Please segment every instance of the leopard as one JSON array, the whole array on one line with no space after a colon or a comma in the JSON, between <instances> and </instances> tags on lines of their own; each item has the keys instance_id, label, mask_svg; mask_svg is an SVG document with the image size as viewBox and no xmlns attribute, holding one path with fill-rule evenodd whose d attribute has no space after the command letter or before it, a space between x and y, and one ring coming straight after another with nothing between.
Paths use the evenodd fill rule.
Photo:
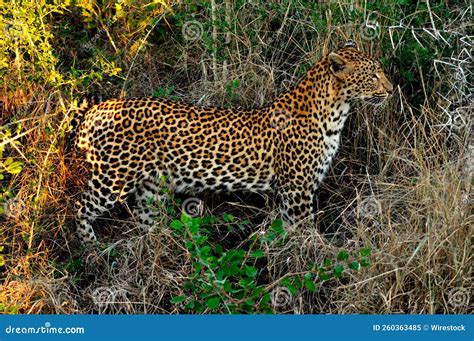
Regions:
<instances>
[{"instance_id":1,"label":"leopard","mask_svg":"<svg viewBox=\"0 0 474 341\"><path fill-rule=\"evenodd\" d=\"M76 227L81 240L86 243L97 241L93 226L96 219L108 212L118 203L125 202L133 195L136 201L132 213L140 227L148 232L156 218L149 204L151 198L163 201L163 185L175 193L196 194L204 191L217 192L249 191L257 193L271 191L277 193L280 218L287 226L313 220L315 216L314 200L317 192L339 147L342 128L356 100L377 106L386 101L393 92L393 86L383 71L381 63L359 49L352 40L342 46L324 54L295 85L283 92L269 105L250 109L201 106L155 97L110 99L97 103L84 102L78 109L72 123L75 147L83 152L91 173L85 189L77 202Z\"/></svg>"}]
</instances>

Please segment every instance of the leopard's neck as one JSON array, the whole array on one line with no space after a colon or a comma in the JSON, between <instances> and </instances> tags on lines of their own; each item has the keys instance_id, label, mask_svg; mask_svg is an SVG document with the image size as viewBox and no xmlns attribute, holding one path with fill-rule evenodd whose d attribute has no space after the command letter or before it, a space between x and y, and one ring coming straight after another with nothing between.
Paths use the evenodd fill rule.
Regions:
<instances>
[{"instance_id":1,"label":"leopard's neck","mask_svg":"<svg viewBox=\"0 0 474 341\"><path fill-rule=\"evenodd\" d=\"M326 123L327 129L332 131L337 130L341 130L347 117L350 107L350 102L346 96L342 94L339 83L331 72L329 66L328 58L324 58L315 65L305 76L305 80L307 84L311 84L306 91L310 94L308 97L309 117L315 121ZM298 86L301 87L300 83Z\"/></svg>"},{"instance_id":2,"label":"leopard's neck","mask_svg":"<svg viewBox=\"0 0 474 341\"><path fill-rule=\"evenodd\" d=\"M350 109L350 100L340 90L339 85L329 69L329 62L327 58L324 58L311 68L295 87L280 95L273 105L273 110L281 110L286 112L288 116L304 120L316 128L320 128L329 134L339 134L343 127Z\"/></svg>"}]
</instances>

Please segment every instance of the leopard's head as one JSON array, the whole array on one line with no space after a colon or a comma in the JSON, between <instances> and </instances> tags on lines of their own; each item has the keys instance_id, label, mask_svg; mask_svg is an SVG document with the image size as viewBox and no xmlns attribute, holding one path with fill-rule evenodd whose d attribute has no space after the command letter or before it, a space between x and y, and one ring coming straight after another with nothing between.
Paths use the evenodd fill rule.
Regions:
<instances>
[{"instance_id":1,"label":"leopard's head","mask_svg":"<svg viewBox=\"0 0 474 341\"><path fill-rule=\"evenodd\" d=\"M394 88L384 73L380 63L364 53L358 50L355 44L350 40L344 47L329 54L328 57L330 70L339 93L347 100L356 99L362 99L373 104L380 104L391 95Z\"/></svg>"}]
</instances>

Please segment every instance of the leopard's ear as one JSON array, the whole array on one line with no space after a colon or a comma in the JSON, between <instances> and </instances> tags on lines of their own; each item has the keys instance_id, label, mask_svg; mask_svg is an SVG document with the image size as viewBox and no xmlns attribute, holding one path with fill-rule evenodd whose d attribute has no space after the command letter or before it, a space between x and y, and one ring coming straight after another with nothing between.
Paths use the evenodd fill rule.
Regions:
<instances>
[{"instance_id":1,"label":"leopard's ear","mask_svg":"<svg viewBox=\"0 0 474 341\"><path fill-rule=\"evenodd\" d=\"M330 69L332 73L336 76L342 76L342 74L350 72L352 69L352 67L348 61L344 58L338 54L334 52L331 52L328 56L330 64Z\"/></svg>"}]
</instances>

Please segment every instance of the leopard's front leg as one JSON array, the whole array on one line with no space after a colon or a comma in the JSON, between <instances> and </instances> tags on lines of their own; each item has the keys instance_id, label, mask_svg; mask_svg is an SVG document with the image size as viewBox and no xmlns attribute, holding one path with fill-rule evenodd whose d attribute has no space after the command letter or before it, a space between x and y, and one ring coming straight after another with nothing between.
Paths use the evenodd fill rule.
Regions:
<instances>
[{"instance_id":1,"label":"leopard's front leg","mask_svg":"<svg viewBox=\"0 0 474 341\"><path fill-rule=\"evenodd\" d=\"M292 225L307 222L312 223L314 220L314 207L313 203L314 193L313 189L314 185L308 182L307 183L288 182L288 183L279 185L279 193L281 200L281 211L284 221Z\"/></svg>"}]
</instances>

